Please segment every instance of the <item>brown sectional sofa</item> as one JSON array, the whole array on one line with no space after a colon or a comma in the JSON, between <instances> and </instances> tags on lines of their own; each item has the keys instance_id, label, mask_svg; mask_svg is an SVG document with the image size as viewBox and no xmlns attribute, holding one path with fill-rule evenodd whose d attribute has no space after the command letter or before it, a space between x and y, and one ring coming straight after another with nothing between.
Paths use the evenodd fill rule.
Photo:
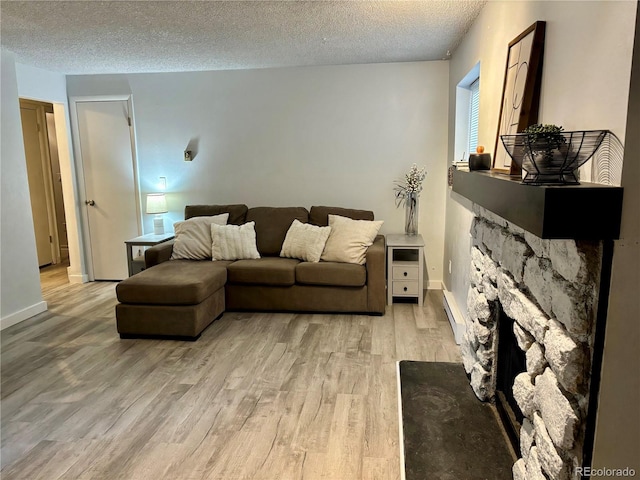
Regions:
<instances>
[{"instance_id":1,"label":"brown sectional sofa","mask_svg":"<svg viewBox=\"0 0 640 480\"><path fill-rule=\"evenodd\" d=\"M116 308L117 328L122 338L157 336L197 339L202 331L226 310L332 312L383 314L385 310L385 244L383 235L377 235L373 245L368 248L365 265L329 262L311 263L279 256L287 231L294 219L320 226L328 226L328 214L335 214L358 220L374 220L372 211L315 206L308 211L302 207L261 207L249 208L245 205L196 205L185 207L185 219L229 213L228 224L238 225L251 221L255 221L256 241L261 258L253 260L217 261L170 260L174 242L167 242L148 249L145 254L146 270L119 283L116 290L119 303Z\"/></svg>"}]
</instances>

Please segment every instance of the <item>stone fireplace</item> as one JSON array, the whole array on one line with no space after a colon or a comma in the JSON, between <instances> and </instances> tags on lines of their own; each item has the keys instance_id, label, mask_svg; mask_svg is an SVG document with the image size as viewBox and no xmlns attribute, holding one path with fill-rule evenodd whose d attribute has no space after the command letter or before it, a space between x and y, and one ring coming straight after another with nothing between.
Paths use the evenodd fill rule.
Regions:
<instances>
[{"instance_id":1,"label":"stone fireplace","mask_svg":"<svg viewBox=\"0 0 640 480\"><path fill-rule=\"evenodd\" d=\"M512 320L512 334L525 359L522 372L516 373L512 388L513 397L522 415L519 436L520 457L513 467L513 479L538 479L567 480L575 477L576 467L585 465L585 451L590 455L589 424L593 365L598 363L598 342L596 328L602 277L603 289L609 288L604 241L549 240L542 239L474 203L474 220L470 231L473 239L467 307L469 318L461 346L464 365L476 396L482 401L493 401L496 395L498 356L501 351L498 332L501 312Z\"/></svg>"},{"instance_id":2,"label":"stone fireplace","mask_svg":"<svg viewBox=\"0 0 640 480\"><path fill-rule=\"evenodd\" d=\"M519 443L520 433L524 416L513 394L513 389L516 377L521 373L526 371L526 353L520 346L514 332L517 323L505 313L497 301L499 312L497 318L497 332L496 387L495 402L503 424L511 440L515 450L519 452Z\"/></svg>"}]
</instances>

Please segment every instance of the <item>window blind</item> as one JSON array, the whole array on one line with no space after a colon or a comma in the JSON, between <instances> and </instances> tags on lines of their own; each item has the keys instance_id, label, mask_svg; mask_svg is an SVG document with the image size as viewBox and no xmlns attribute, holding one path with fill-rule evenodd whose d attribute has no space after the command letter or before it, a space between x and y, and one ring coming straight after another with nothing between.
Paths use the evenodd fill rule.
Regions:
<instances>
[{"instance_id":1,"label":"window blind","mask_svg":"<svg viewBox=\"0 0 640 480\"><path fill-rule=\"evenodd\" d=\"M479 86L480 82L478 77L469 87L471 95L470 96L469 114L468 141L467 150L469 154L475 153L478 142L479 105Z\"/></svg>"}]
</instances>

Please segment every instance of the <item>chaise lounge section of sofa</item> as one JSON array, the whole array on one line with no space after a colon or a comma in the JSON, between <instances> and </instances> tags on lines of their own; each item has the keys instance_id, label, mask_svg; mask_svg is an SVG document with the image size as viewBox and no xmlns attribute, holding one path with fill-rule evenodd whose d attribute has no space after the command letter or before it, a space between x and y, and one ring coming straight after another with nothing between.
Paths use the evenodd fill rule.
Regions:
<instances>
[{"instance_id":1,"label":"chaise lounge section of sofa","mask_svg":"<svg viewBox=\"0 0 640 480\"><path fill-rule=\"evenodd\" d=\"M385 310L385 243L383 235L378 235L367 250L365 265L334 262L308 262L279 256L288 230L294 220L319 226L328 226L328 215L338 215L356 220L374 220L372 211L316 206L308 210L302 207L259 207L249 208L245 205L195 205L185 207L185 219L229 213L228 223L238 225L255 221L256 242L261 258L235 261L171 260L173 242L167 242L148 249L145 254L146 270L119 283L116 289L119 303L116 308L117 328L122 338L155 336L190 339L197 339L202 331L226 310L360 313L382 315Z\"/></svg>"}]
</instances>

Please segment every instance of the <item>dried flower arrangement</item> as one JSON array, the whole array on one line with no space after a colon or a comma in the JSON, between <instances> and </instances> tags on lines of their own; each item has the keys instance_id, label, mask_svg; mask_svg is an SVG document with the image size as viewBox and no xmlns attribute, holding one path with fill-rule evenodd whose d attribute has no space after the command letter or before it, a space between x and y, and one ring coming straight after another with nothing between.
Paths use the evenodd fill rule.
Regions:
<instances>
[{"instance_id":1,"label":"dried flower arrangement","mask_svg":"<svg viewBox=\"0 0 640 480\"><path fill-rule=\"evenodd\" d=\"M410 169L409 173L405 175L405 179L396 181L394 189L396 198L396 206L404 205L406 207L405 212L405 234L410 235L416 235L418 232L418 198L423 188L423 182L426 176L426 167L419 168L414 163Z\"/></svg>"},{"instance_id":2,"label":"dried flower arrangement","mask_svg":"<svg viewBox=\"0 0 640 480\"><path fill-rule=\"evenodd\" d=\"M409 173L406 174L404 180L398 180L394 182L396 186L394 188L396 200L396 206L406 205L407 200L413 193L415 197L419 196L423 188L422 184L426 176L426 167L418 168L415 162L410 169Z\"/></svg>"}]
</instances>

